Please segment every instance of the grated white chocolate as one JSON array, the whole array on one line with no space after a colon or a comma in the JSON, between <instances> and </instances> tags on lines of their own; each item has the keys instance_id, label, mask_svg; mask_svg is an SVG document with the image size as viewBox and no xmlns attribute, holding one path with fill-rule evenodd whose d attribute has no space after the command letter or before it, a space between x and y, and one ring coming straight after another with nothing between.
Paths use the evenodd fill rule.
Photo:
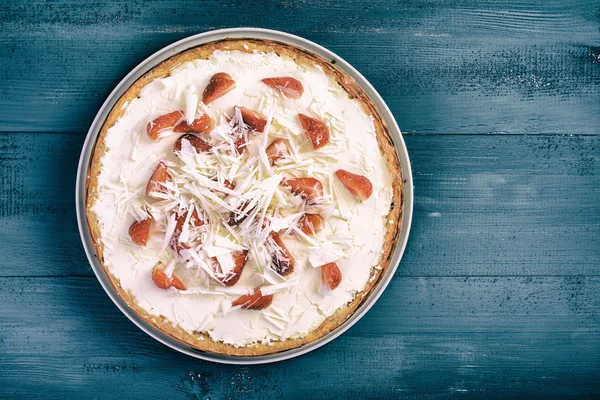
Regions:
<instances>
[{"instance_id":1,"label":"grated white chocolate","mask_svg":"<svg viewBox=\"0 0 600 400\"><path fill-rule=\"evenodd\" d=\"M338 308L350 302L367 284L371 270L379 262L384 241L385 223L392 199L392 178L379 148L372 119L336 82L316 67L300 66L275 54L217 51L207 60L197 60L180 65L168 77L154 80L143 89L138 98L128 104L125 113L109 130L105 140L107 150L101 159L102 168L98 180L98 197L92 208L99 220L104 253L104 263L125 289L135 296L137 303L151 314L164 317L189 332L206 332L212 339L237 346L301 337L317 327ZM162 139L154 143L145 133L146 125L156 117L177 110L185 111L185 120L206 113L217 122L216 129L202 137L215 146L209 154L196 154L185 140L179 158L172 153L173 142L181 135L168 130L161 133ZM241 158L230 155L233 145L230 140L231 126L224 117L235 118L233 105L244 106L268 116L266 134L251 134ZM255 238L268 234L262 223L274 211L270 226L288 233L282 237L296 260L295 273L282 278L268 267L268 253ZM191 210L192 206L211 222L197 229L189 224L189 212L180 239L195 243L194 249L178 258L168 245L174 228L174 217L167 218L174 211ZM313 176L323 183L325 193L318 203L307 208L303 201L278 184L283 177ZM213 271L207 263L207 257L217 257L224 273L231 269L231 251L249 249L249 260L238 283L230 288L217 283ZM374 188L372 198L358 203L334 176L336 169L345 169L370 178ZM157 163L165 158L173 179L163 201L151 202L144 195L145 186ZM311 149L297 117L299 112L318 118L328 125L331 136L330 143L318 150ZM207 106L197 101L212 74L226 71L236 82L236 88ZM232 300L264 284L263 292L274 293L272 306L260 312L230 307ZM262 83L261 78L292 75L304 84L304 95L298 100L288 99ZM157 289L151 279L151 270L159 261L172 267L168 272L176 274L189 287L185 292ZM158 220L146 247L134 245L127 234L133 220L143 218L148 211ZM318 211L327 221L323 231L313 237L302 235L295 225L303 211ZM220 221L224 212L235 210L247 201L263 204L240 227L232 228ZM323 290L319 266L333 260L339 265L343 276L340 286L333 291ZM290 140L292 154L271 167L266 159L265 148L273 140L281 137ZM224 187L224 179L237 183L233 191Z\"/></svg>"}]
</instances>

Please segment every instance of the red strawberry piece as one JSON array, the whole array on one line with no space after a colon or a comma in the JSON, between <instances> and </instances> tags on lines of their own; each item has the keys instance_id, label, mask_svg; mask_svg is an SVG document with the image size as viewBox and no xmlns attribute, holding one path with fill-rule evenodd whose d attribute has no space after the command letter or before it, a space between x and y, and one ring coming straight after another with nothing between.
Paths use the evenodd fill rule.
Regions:
<instances>
[{"instance_id":1,"label":"red strawberry piece","mask_svg":"<svg viewBox=\"0 0 600 400\"><path fill-rule=\"evenodd\" d=\"M232 270L224 277L219 281L225 286L232 286L236 284L239 280L243 269L246 263L248 251L236 251L232 253L235 266L233 270ZM216 258L212 260L218 262Z\"/></svg>"},{"instance_id":2,"label":"red strawberry piece","mask_svg":"<svg viewBox=\"0 0 600 400\"><path fill-rule=\"evenodd\" d=\"M233 137L233 142L237 155L242 154L243 150L244 152L246 142L245 138L241 132Z\"/></svg>"},{"instance_id":3,"label":"red strawberry piece","mask_svg":"<svg viewBox=\"0 0 600 400\"><path fill-rule=\"evenodd\" d=\"M203 93L202 102L207 105L235 88L236 85L235 82L230 75L224 72L219 72L214 75L210 78L209 82Z\"/></svg>"},{"instance_id":4,"label":"red strawberry piece","mask_svg":"<svg viewBox=\"0 0 600 400\"><path fill-rule=\"evenodd\" d=\"M211 150L212 146L197 135L191 133L187 133L179 137L175 142L172 150L176 153L180 152L182 148L182 141L186 140L190 143L197 153L208 152Z\"/></svg>"},{"instance_id":5,"label":"red strawberry piece","mask_svg":"<svg viewBox=\"0 0 600 400\"><path fill-rule=\"evenodd\" d=\"M190 224L195 227L199 227L203 225L205 222L205 220L199 216L195 207L190 218ZM187 213L184 213L178 217L177 220L177 225L175 226L179 226L182 227L186 217L187 217Z\"/></svg>"},{"instance_id":6,"label":"red strawberry piece","mask_svg":"<svg viewBox=\"0 0 600 400\"><path fill-rule=\"evenodd\" d=\"M298 220L298 226L301 231L307 235L315 235L321 231L325 222L324 218L318 214L305 214Z\"/></svg>"},{"instance_id":7,"label":"red strawberry piece","mask_svg":"<svg viewBox=\"0 0 600 400\"><path fill-rule=\"evenodd\" d=\"M173 128L177 123L184 115L182 111L175 111L158 117L152 121L147 125L147 133L149 137L153 140L157 140L161 131L168 128Z\"/></svg>"},{"instance_id":8,"label":"red strawberry piece","mask_svg":"<svg viewBox=\"0 0 600 400\"><path fill-rule=\"evenodd\" d=\"M228 189L230 190L234 190L235 189L235 185L229 181L228 180L224 180L223 182L223 186ZM222 193L222 190L218 189L211 189L211 191L219 193ZM218 179L214 178L213 181L218 184Z\"/></svg>"},{"instance_id":9,"label":"red strawberry piece","mask_svg":"<svg viewBox=\"0 0 600 400\"><path fill-rule=\"evenodd\" d=\"M181 254L182 250L186 250L190 248L190 247L187 243L183 242L179 242L179 236L181 232L177 233L176 231L171 238L170 244L172 249L178 254Z\"/></svg>"},{"instance_id":10,"label":"red strawberry piece","mask_svg":"<svg viewBox=\"0 0 600 400\"><path fill-rule=\"evenodd\" d=\"M260 288L256 288L252 294L248 295L244 295L240 297L232 302L232 306L237 306L241 305L241 309L254 310L261 310L265 309L271 305L273 297L273 295L262 295Z\"/></svg>"},{"instance_id":11,"label":"red strawberry piece","mask_svg":"<svg viewBox=\"0 0 600 400\"><path fill-rule=\"evenodd\" d=\"M191 124L186 121L182 122L174 128L174 132L182 132L186 133L191 132L204 133L208 133L214 128L213 122L208 115L204 114L199 118L195 119Z\"/></svg>"},{"instance_id":12,"label":"red strawberry piece","mask_svg":"<svg viewBox=\"0 0 600 400\"><path fill-rule=\"evenodd\" d=\"M167 170L166 162L162 159L158 164L149 181L146 187L146 195L157 200L162 200L161 198L153 196L152 193L166 193L167 191L164 185L167 181L171 180L171 177Z\"/></svg>"},{"instance_id":13,"label":"red strawberry piece","mask_svg":"<svg viewBox=\"0 0 600 400\"><path fill-rule=\"evenodd\" d=\"M373 189L372 184L369 179L365 177L360 175L354 174L345 170L340 169L335 173L337 177L358 201L363 201L368 199L372 194Z\"/></svg>"},{"instance_id":14,"label":"red strawberry piece","mask_svg":"<svg viewBox=\"0 0 600 400\"><path fill-rule=\"evenodd\" d=\"M171 286L174 287L179 290L187 290L187 288L183 282L178 278L176 276L172 276L171 279Z\"/></svg>"},{"instance_id":15,"label":"red strawberry piece","mask_svg":"<svg viewBox=\"0 0 600 400\"><path fill-rule=\"evenodd\" d=\"M185 212L176 216L176 224L170 243L172 249L179 253L185 249L189 249L190 247L187 243L178 241L182 232L184 223L187 216L187 212ZM195 227L200 227L205 223L204 219L200 218L195 208L190 218L190 224Z\"/></svg>"},{"instance_id":16,"label":"red strawberry piece","mask_svg":"<svg viewBox=\"0 0 600 400\"><path fill-rule=\"evenodd\" d=\"M266 244L267 248L271 255L274 269L279 275L284 276L291 274L294 270L295 264L295 260L285 245L279 234L275 232L271 232Z\"/></svg>"},{"instance_id":17,"label":"red strawberry piece","mask_svg":"<svg viewBox=\"0 0 600 400\"><path fill-rule=\"evenodd\" d=\"M170 287L174 287L179 290L186 290L187 288L180 279L173 275L171 277L167 276L162 265L158 265L153 268L152 275L152 279L154 283L158 288L163 289L169 289Z\"/></svg>"},{"instance_id":18,"label":"red strawberry piece","mask_svg":"<svg viewBox=\"0 0 600 400\"><path fill-rule=\"evenodd\" d=\"M259 132L263 132L267 121L267 118L263 115L255 111L245 107L239 106L235 107L240 110L244 124L245 124L253 130Z\"/></svg>"},{"instance_id":19,"label":"red strawberry piece","mask_svg":"<svg viewBox=\"0 0 600 400\"><path fill-rule=\"evenodd\" d=\"M228 224L231 226L236 226L240 224L251 214L255 207L248 209L247 208L250 203L250 200L244 203L235 211L230 212L229 217Z\"/></svg>"},{"instance_id":20,"label":"red strawberry piece","mask_svg":"<svg viewBox=\"0 0 600 400\"><path fill-rule=\"evenodd\" d=\"M267 147L266 152L267 157L271 165L274 165L276 161L284 157L290 153L290 149L288 140L280 138L275 140Z\"/></svg>"},{"instance_id":21,"label":"red strawberry piece","mask_svg":"<svg viewBox=\"0 0 600 400\"><path fill-rule=\"evenodd\" d=\"M304 91L302 83L298 80L294 78L290 77L274 77L262 79L262 82L271 87L279 91L286 97L295 99L299 99L302 95Z\"/></svg>"},{"instance_id":22,"label":"red strawberry piece","mask_svg":"<svg viewBox=\"0 0 600 400\"><path fill-rule=\"evenodd\" d=\"M176 253L180 254L182 250L189 249L190 247L187 243L179 241L179 238L182 232L181 226L183 225L183 220L180 226L179 225L179 219L177 219L177 224L175 229L171 237L170 241L170 245L171 247Z\"/></svg>"},{"instance_id":23,"label":"red strawberry piece","mask_svg":"<svg viewBox=\"0 0 600 400\"><path fill-rule=\"evenodd\" d=\"M227 189L232 190L236 189L235 188L235 185L231 182L227 180L224 180L223 186L224 185Z\"/></svg>"},{"instance_id":24,"label":"red strawberry piece","mask_svg":"<svg viewBox=\"0 0 600 400\"><path fill-rule=\"evenodd\" d=\"M203 225L205 221L204 220L204 219L199 216L196 209L194 209L191 216L190 217L190 224L195 227L199 227ZM187 217L188 212L184 212L182 213L177 215L176 219L176 223L175 232L179 231L180 232Z\"/></svg>"},{"instance_id":25,"label":"red strawberry piece","mask_svg":"<svg viewBox=\"0 0 600 400\"><path fill-rule=\"evenodd\" d=\"M149 235L150 229L154 221L153 216L149 216L141 221L134 221L131 225L128 231L132 241L136 244L141 246L145 246Z\"/></svg>"},{"instance_id":26,"label":"red strawberry piece","mask_svg":"<svg viewBox=\"0 0 600 400\"><path fill-rule=\"evenodd\" d=\"M312 145L313 149L318 149L326 145L329 141L329 133L328 129L324 123L317 119L308 116L303 114L298 114L301 124L306 134Z\"/></svg>"},{"instance_id":27,"label":"red strawberry piece","mask_svg":"<svg viewBox=\"0 0 600 400\"><path fill-rule=\"evenodd\" d=\"M338 287L341 282L342 278L342 274L337 264L332 262L324 265L320 267L321 269L322 280L331 291Z\"/></svg>"},{"instance_id":28,"label":"red strawberry piece","mask_svg":"<svg viewBox=\"0 0 600 400\"><path fill-rule=\"evenodd\" d=\"M308 177L304 177L302 178L295 178L285 179L281 184L286 187L289 187L292 192L298 195L300 195L307 200L313 200L318 197L323 196L323 187L320 181L314 178Z\"/></svg>"},{"instance_id":29,"label":"red strawberry piece","mask_svg":"<svg viewBox=\"0 0 600 400\"><path fill-rule=\"evenodd\" d=\"M244 130L240 129L240 125L232 125L233 131L230 136L233 142L235 150L238 155L242 153L245 147L246 141L244 133ZM231 123L232 119L226 118L228 123L232 124Z\"/></svg>"},{"instance_id":30,"label":"red strawberry piece","mask_svg":"<svg viewBox=\"0 0 600 400\"><path fill-rule=\"evenodd\" d=\"M152 279L154 283L158 288L163 289L167 289L171 287L171 280L165 273L163 268L159 266L155 266L153 269L152 274Z\"/></svg>"}]
</instances>

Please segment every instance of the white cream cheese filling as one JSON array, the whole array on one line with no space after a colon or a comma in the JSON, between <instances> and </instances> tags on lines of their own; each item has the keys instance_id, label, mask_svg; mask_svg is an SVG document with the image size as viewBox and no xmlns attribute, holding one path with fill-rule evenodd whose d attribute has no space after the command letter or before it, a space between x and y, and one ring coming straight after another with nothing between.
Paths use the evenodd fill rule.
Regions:
<instances>
[{"instance_id":1,"label":"white cream cheese filling","mask_svg":"<svg viewBox=\"0 0 600 400\"><path fill-rule=\"evenodd\" d=\"M217 51L207 60L195 60L176 67L169 77L155 80L142 89L139 97L127 104L124 114L105 136L107 150L100 160L102 166L98 181L98 197L92 208L99 220L105 265L143 309L154 315L160 315L189 332L204 332L214 340L237 346L243 346L305 336L339 308L349 303L367 284L372 270L380 261L389 210L392 199L392 178L378 145L372 118L336 82L317 67L302 66L275 54ZM173 260L173 251L164 243L169 224L166 216L156 215L157 221L146 247L133 244L128 234L128 228L135 219L142 219L147 201L144 195L145 187L158 162L165 157L172 166L183 164L172 152L173 143L181 134L171 134L154 143L146 133L146 125L157 116L181 109L188 121L200 113L207 113L219 124L225 114L231 116L233 105L248 107L270 117L269 136L257 135L251 139L257 147L281 136L294 142L291 159L281 161L265 173L271 177L263 181L265 189L273 192L272 202L290 202L289 195L275 189L281 177L291 173L297 176L314 176L322 182L331 206L322 212L326 217L325 229L313 238L290 234L282 237L296 260L295 272L283 279L268 271L257 273L260 269L252 254L237 284L229 288L205 286L204 271L179 264L174 267L189 285L185 292L159 289L151 282L152 269L159 262L166 264ZM244 310L230 306L233 300L265 281L274 288L273 304L265 310ZM299 112L318 118L327 124L331 135L330 143L318 150L311 150L297 116ZM373 196L359 203L335 177L334 171L343 169L368 177L373 185ZM211 76L218 72L227 72L236 81L236 88L207 106L198 101ZM305 92L299 100L287 99L262 83L261 78L291 75L302 82ZM244 247L222 227L220 235L205 233L210 242L201 250L216 256ZM334 291L322 290L319 265L336 261L343 275L341 284ZM227 173L233 179L247 173L242 166L231 165ZM294 217L282 218L271 222L286 228ZM206 139L222 140L216 127Z\"/></svg>"}]
</instances>

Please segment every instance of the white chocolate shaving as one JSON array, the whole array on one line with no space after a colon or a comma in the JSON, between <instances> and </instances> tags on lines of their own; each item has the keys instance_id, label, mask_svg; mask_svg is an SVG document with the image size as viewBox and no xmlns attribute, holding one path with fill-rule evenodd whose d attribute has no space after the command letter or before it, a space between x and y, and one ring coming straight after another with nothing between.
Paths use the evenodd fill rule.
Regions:
<instances>
[{"instance_id":1,"label":"white chocolate shaving","mask_svg":"<svg viewBox=\"0 0 600 400\"><path fill-rule=\"evenodd\" d=\"M189 332L204 331L210 338L238 346L304 336L357 295L367 284L371 271L379 262L391 196L391 177L379 149L371 116L364 113L357 101L350 99L339 85L319 68L298 65L274 54L217 51L207 60L195 60L175 67L167 78L156 79L144 87L139 96L126 107L123 115L109 130L105 138L108 151L101 157L102 171L98 179L100 193L93 210L99 219L106 267L151 315L160 316ZM210 133L199 135L212 146L210 151L198 153L187 139L182 141L182 149L177 156L172 153L173 143L181 134L169 129L162 130L157 141L148 139L144 128L153 118L178 110L184 110L184 120L189 123L202 114L208 115L217 125ZM368 176L377 189L369 200L359 203L336 182L334 172L341 168ZM277 231L295 259L295 272L282 277L273 270L273 247L265 244L270 231ZM324 196L309 202L280 185L281 178L312 176L323 182ZM296 116L299 112L321 119L330 129L330 142L321 149L313 150ZM228 72L236 82L236 89L207 105L196 100L211 76L218 72ZM292 75L301 81L305 90L301 99L287 99L263 84L261 78ZM157 289L147 277L159 262L171 265L168 269L186 284L187 291ZM147 246L138 246L122 238L133 221L143 218L147 212L156 220ZM230 305L240 295L251 294L257 286L264 295L273 294L273 304L264 311L249 311ZM158 162L165 160L172 178L154 200L144 196L144 189ZM267 122L263 133L251 132L232 110L235 104L265 114ZM335 261L342 272L342 283L333 292L322 289L319 265ZM298 220L305 213L318 213L328 220L323 231L315 235L306 235L298 228ZM232 252L248 250L248 258L238 282L229 288L222 284L234 267ZM271 166L266 155L267 144L277 138L288 139L290 153ZM176 215L186 215L178 240L191 246L177 254L169 247L175 230ZM234 138L242 136L245 142L238 156L235 149ZM197 228L190 217L195 209L204 224ZM228 224L230 214L246 219L238 224ZM225 180L234 184L234 190L225 186Z\"/></svg>"}]
</instances>

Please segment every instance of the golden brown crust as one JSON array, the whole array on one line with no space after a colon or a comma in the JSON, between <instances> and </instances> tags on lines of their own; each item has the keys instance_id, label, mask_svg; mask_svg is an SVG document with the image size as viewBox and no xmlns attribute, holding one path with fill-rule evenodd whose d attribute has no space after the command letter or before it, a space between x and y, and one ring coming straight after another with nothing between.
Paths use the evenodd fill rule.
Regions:
<instances>
[{"instance_id":1,"label":"golden brown crust","mask_svg":"<svg viewBox=\"0 0 600 400\"><path fill-rule=\"evenodd\" d=\"M322 58L291 45L273 41L258 39L227 39L219 41L212 42L193 48L172 57L157 66L136 81L116 103L106 120L100 132L88 172L86 187L86 214L90 231L98 259L118 294L137 314L164 333L199 350L223 354L241 356L254 356L274 353L298 347L312 342L331 332L347 320L372 292L389 266L397 241L401 225L404 195L402 173L395 147L388 128L374 104L356 83L356 82L334 65ZM242 347L237 347L213 340L206 334L199 332L189 333L165 318L151 315L139 306L132 295L121 287L119 280L113 276L103 262L103 247L98 219L92 209L98 195L98 178L101 167L100 159L106 151L105 140L108 129L114 125L124 113L127 103L138 96L142 88L156 78L168 76L173 68L182 63L196 59L206 59L216 50L235 50L245 52L274 52L281 56L293 59L300 64L319 65L345 89L349 96L358 100L367 114L372 115L380 148L392 175L393 181L393 195L392 206L387 219L392 222L387 224L381 262L378 268L373 268L369 282L366 287L351 303L339 309L316 329L304 337Z\"/></svg>"}]
</instances>

